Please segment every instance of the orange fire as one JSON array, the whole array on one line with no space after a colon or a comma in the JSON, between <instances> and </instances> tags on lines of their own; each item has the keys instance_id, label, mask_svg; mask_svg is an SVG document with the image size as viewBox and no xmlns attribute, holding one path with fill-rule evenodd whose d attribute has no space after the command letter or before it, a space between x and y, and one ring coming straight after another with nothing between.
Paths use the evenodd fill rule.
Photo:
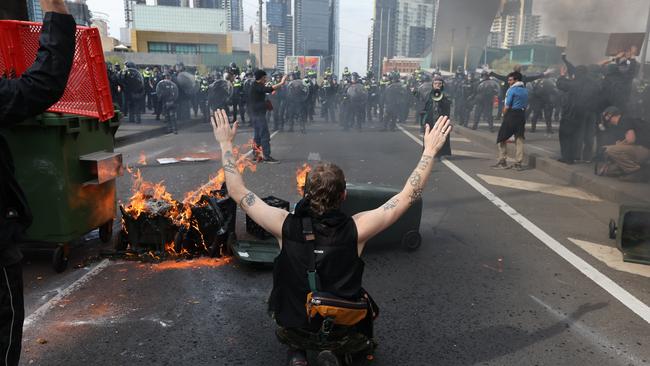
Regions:
<instances>
[{"instance_id":1,"label":"orange fire","mask_svg":"<svg viewBox=\"0 0 650 366\"><path fill-rule=\"evenodd\" d=\"M305 195L304 194L304 186L305 188L308 173L311 172L312 168L309 164L305 163L302 167L298 168L296 172L296 176L297 188L300 195L301 196Z\"/></svg>"},{"instance_id":2,"label":"orange fire","mask_svg":"<svg viewBox=\"0 0 650 366\"><path fill-rule=\"evenodd\" d=\"M177 201L167 189L163 181L156 183L147 181L143 178L142 173L139 169L133 169L127 166L127 171L132 175L132 195L128 203L124 208L126 213L135 219L144 214L152 214L151 202L166 202L171 209L163 213L177 225L189 228L192 224L192 207L199 203L203 195L209 195L221 189L225 181L225 173L223 169L218 170L216 175L212 176L207 183L196 189L185 194L182 202ZM243 174L247 170L256 172L256 162L251 160L249 156L240 154L240 148L234 148L233 153L238 171ZM179 253L175 249L173 243L167 243L164 248L166 253L172 257L181 257L189 253L184 249ZM139 164L146 165L146 157L143 152L140 157Z\"/></svg>"},{"instance_id":3,"label":"orange fire","mask_svg":"<svg viewBox=\"0 0 650 366\"><path fill-rule=\"evenodd\" d=\"M139 159L137 164L145 166L147 165L147 159L145 154L144 151L142 151L141 150Z\"/></svg>"},{"instance_id":4,"label":"orange fire","mask_svg":"<svg viewBox=\"0 0 650 366\"><path fill-rule=\"evenodd\" d=\"M263 151L261 147L262 146L258 146L252 139L248 141L253 152L254 160L257 161L261 161L264 157Z\"/></svg>"}]
</instances>

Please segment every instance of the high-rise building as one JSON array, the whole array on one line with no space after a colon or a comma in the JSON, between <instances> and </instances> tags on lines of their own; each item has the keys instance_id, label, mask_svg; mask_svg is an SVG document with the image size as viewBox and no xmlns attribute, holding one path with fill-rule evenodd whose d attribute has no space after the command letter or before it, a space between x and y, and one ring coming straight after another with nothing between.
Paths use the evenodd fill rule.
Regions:
<instances>
[{"instance_id":1,"label":"high-rise building","mask_svg":"<svg viewBox=\"0 0 650 366\"><path fill-rule=\"evenodd\" d=\"M243 31L244 27L243 0L223 0L226 1L225 7L229 15L230 25L229 29L235 31Z\"/></svg>"},{"instance_id":2,"label":"high-rise building","mask_svg":"<svg viewBox=\"0 0 650 366\"><path fill-rule=\"evenodd\" d=\"M533 0L502 0L501 10L494 20L488 39L488 46L495 48L509 48L516 45L526 44L532 42L539 37L541 22L541 16L532 14Z\"/></svg>"},{"instance_id":3,"label":"high-rise building","mask_svg":"<svg viewBox=\"0 0 650 366\"><path fill-rule=\"evenodd\" d=\"M332 67L335 71L338 66L338 0L294 0L293 15L293 55L323 56L323 67Z\"/></svg>"},{"instance_id":4,"label":"high-rise building","mask_svg":"<svg viewBox=\"0 0 650 366\"><path fill-rule=\"evenodd\" d=\"M83 26L89 26L91 23L91 14L85 0L72 0L70 1L65 1L66 6L69 12L74 18L77 24Z\"/></svg>"},{"instance_id":5,"label":"high-rise building","mask_svg":"<svg viewBox=\"0 0 650 366\"><path fill-rule=\"evenodd\" d=\"M381 67L383 60L393 58L395 55L396 29L397 19L397 0L375 0L373 21L368 50L368 68L372 70L378 75L382 72Z\"/></svg>"},{"instance_id":6,"label":"high-rise building","mask_svg":"<svg viewBox=\"0 0 650 366\"><path fill-rule=\"evenodd\" d=\"M38 22L42 22L43 20L43 14L40 3L40 0L27 0L27 4L28 16L30 21Z\"/></svg>"},{"instance_id":7,"label":"high-rise building","mask_svg":"<svg viewBox=\"0 0 650 366\"><path fill-rule=\"evenodd\" d=\"M397 17L395 41L395 55L405 57L418 57L422 55L427 47L431 42L433 35L433 29L435 24L436 4L437 0L397 0L397 6L396 17Z\"/></svg>"},{"instance_id":8,"label":"high-rise building","mask_svg":"<svg viewBox=\"0 0 650 366\"><path fill-rule=\"evenodd\" d=\"M292 5L290 0L270 0L266 5L266 18L268 34L268 42L277 45L277 58L276 62L278 69L284 69L286 56L293 55L292 45L293 37L293 18L291 14Z\"/></svg>"}]
</instances>

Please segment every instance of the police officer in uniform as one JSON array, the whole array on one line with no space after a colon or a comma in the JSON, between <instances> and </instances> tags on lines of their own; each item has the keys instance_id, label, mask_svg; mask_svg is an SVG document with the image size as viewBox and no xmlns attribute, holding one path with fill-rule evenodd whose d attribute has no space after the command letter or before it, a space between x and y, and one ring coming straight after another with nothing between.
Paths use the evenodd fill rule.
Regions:
<instances>
[{"instance_id":1,"label":"police officer in uniform","mask_svg":"<svg viewBox=\"0 0 650 366\"><path fill-rule=\"evenodd\" d=\"M476 106L474 123L471 129L476 130L478 127L481 117L486 117L490 131L490 132L494 132L494 117L493 112L494 98L499 95L500 88L499 83L495 80L491 79L487 71L483 71L481 74L481 80L476 88L475 99Z\"/></svg>"}]
</instances>

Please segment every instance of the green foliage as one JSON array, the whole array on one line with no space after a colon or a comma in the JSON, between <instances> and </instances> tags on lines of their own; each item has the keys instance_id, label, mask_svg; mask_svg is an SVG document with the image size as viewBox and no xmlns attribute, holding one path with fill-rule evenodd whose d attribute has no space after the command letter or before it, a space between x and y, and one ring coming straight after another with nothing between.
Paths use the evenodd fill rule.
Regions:
<instances>
[{"instance_id":1,"label":"green foliage","mask_svg":"<svg viewBox=\"0 0 650 366\"><path fill-rule=\"evenodd\" d=\"M124 64L125 60L123 57L115 55L110 55L112 56L107 56L105 59L105 61L111 63L112 65L119 64Z\"/></svg>"}]
</instances>

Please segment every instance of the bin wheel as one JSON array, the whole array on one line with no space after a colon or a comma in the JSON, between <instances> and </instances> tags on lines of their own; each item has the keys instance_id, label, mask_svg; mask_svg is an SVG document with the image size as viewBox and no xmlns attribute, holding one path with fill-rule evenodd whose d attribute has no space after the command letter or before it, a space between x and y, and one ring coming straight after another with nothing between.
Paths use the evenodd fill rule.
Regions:
<instances>
[{"instance_id":1,"label":"bin wheel","mask_svg":"<svg viewBox=\"0 0 650 366\"><path fill-rule=\"evenodd\" d=\"M406 233L402 239L402 246L405 250L410 251L415 251L421 246L422 238L419 232L417 231L410 231Z\"/></svg>"},{"instance_id":2,"label":"bin wheel","mask_svg":"<svg viewBox=\"0 0 650 366\"><path fill-rule=\"evenodd\" d=\"M609 238L613 240L616 239L617 233L617 225L615 221L615 220L611 219L609 225Z\"/></svg>"},{"instance_id":3,"label":"bin wheel","mask_svg":"<svg viewBox=\"0 0 650 366\"><path fill-rule=\"evenodd\" d=\"M119 252L123 252L127 250L128 246L128 235L123 231L121 231L117 240L115 240L114 249Z\"/></svg>"},{"instance_id":4,"label":"bin wheel","mask_svg":"<svg viewBox=\"0 0 650 366\"><path fill-rule=\"evenodd\" d=\"M99 227L99 236L100 240L104 243L108 243L112 239L113 231L113 226L114 222L112 218L110 221Z\"/></svg>"},{"instance_id":5,"label":"bin wheel","mask_svg":"<svg viewBox=\"0 0 650 366\"><path fill-rule=\"evenodd\" d=\"M68 263L67 246L66 244L60 244L55 250L53 254L52 260L53 268L56 273L61 273L65 271L67 267Z\"/></svg>"}]
</instances>

